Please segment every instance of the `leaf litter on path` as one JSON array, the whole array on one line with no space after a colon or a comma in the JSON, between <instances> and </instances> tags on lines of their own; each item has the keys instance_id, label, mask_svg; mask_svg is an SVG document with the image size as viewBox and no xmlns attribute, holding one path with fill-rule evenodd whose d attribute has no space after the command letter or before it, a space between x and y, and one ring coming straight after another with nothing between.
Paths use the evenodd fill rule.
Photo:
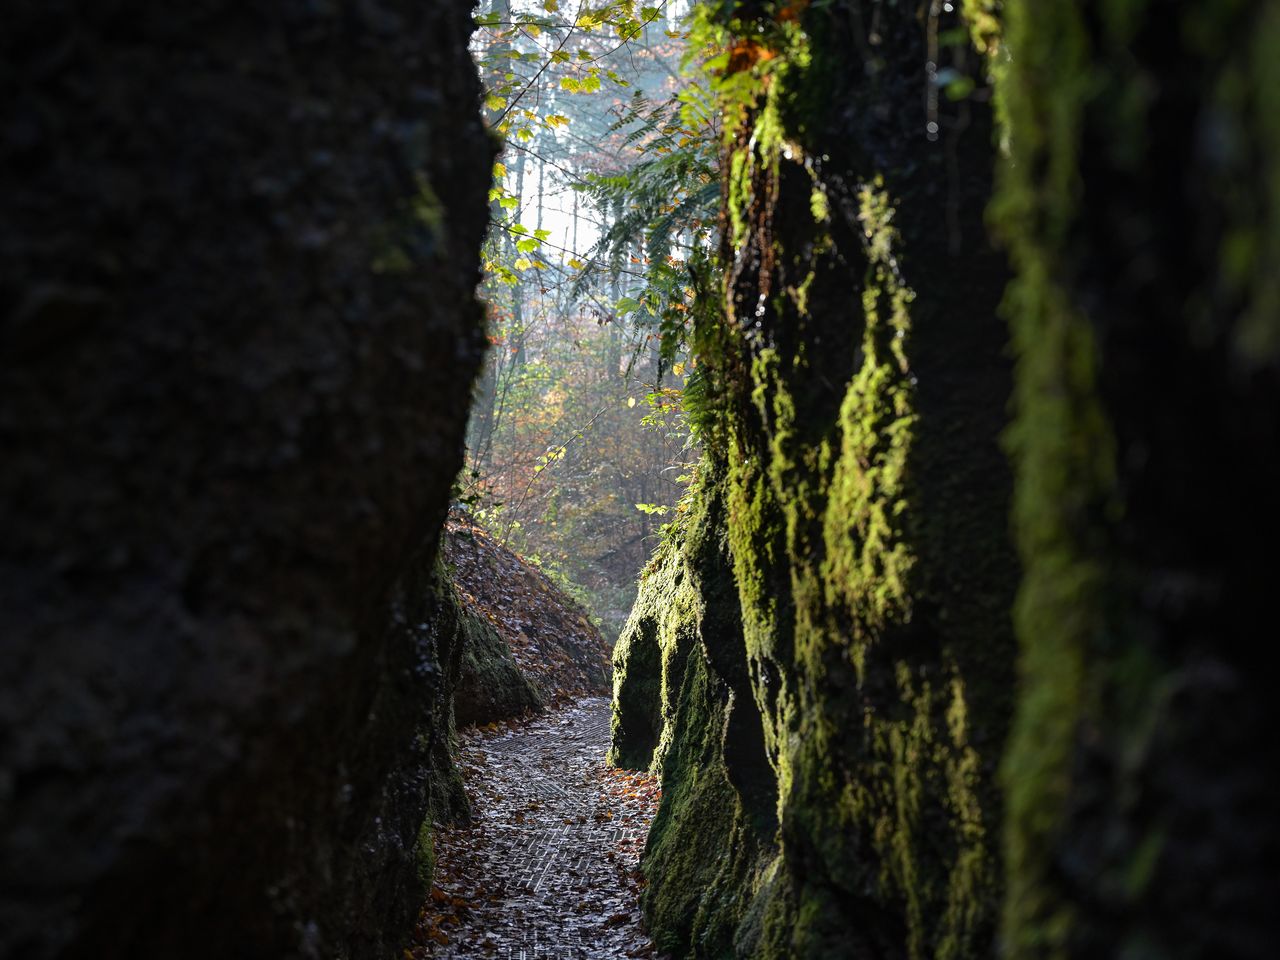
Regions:
<instances>
[{"instance_id":1,"label":"leaf litter on path","mask_svg":"<svg viewBox=\"0 0 1280 960\"><path fill-rule=\"evenodd\" d=\"M587 698L540 718L509 728L497 725L464 734L459 757L473 805L472 826L443 829L436 836L437 871L431 895L423 907L413 943L405 952L406 960L470 957L521 960L609 960L613 958L659 958L641 922L639 896L644 883L638 862L660 795L655 776L606 767L610 711L607 698Z\"/></svg>"}]
</instances>

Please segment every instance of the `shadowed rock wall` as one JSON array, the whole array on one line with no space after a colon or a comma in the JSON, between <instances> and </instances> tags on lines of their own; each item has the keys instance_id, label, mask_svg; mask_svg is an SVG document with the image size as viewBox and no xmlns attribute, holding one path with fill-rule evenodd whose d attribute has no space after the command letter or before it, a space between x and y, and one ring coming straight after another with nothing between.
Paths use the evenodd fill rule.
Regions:
<instances>
[{"instance_id":1,"label":"shadowed rock wall","mask_svg":"<svg viewBox=\"0 0 1280 960\"><path fill-rule=\"evenodd\" d=\"M777 786L765 752L762 722L754 702L728 538L723 461L713 451L698 468L697 495L677 539L664 543L642 578L636 604L615 648L614 697L611 762L624 767L655 767L662 775L663 797L644 855L644 867L651 880L642 900L658 948L679 955L730 956L759 939L760 909L777 880Z\"/></svg>"},{"instance_id":2,"label":"shadowed rock wall","mask_svg":"<svg viewBox=\"0 0 1280 960\"><path fill-rule=\"evenodd\" d=\"M4 536L0 546L0 956L385 956L416 910L418 826L431 794L446 802L447 681L457 654L434 618L428 574L460 448L469 388L481 351L481 315L473 299L492 147L479 122L477 77L467 54L470 4L381 0L243 5L218 0L162 6L125 0L10 4L0 36L0 481Z\"/></svg>"},{"instance_id":3,"label":"shadowed rock wall","mask_svg":"<svg viewBox=\"0 0 1280 960\"><path fill-rule=\"evenodd\" d=\"M1019 270L1006 303L1018 358L1017 419L1011 437L1018 473L1015 517L1026 571L1016 608L1022 663L1018 712L1003 770L1010 805L1006 832L1009 893L1003 917L1003 943L1010 958L1150 957L1171 960L1275 957L1280 940L1275 863L1280 856L1280 709L1269 669L1280 502L1280 7L1258 0L1209 5L1015 0L1006 4L995 75L1012 142L994 208Z\"/></svg>"}]
</instances>

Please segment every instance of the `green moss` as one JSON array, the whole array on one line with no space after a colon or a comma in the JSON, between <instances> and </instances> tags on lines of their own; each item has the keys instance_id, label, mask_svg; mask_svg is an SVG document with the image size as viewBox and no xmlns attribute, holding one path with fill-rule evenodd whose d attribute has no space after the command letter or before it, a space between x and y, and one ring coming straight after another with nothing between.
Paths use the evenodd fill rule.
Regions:
<instances>
[{"instance_id":1,"label":"green moss","mask_svg":"<svg viewBox=\"0 0 1280 960\"><path fill-rule=\"evenodd\" d=\"M679 616L698 627L674 714L665 714L664 800L645 861L650 880L645 910L665 949L691 956L814 957L856 955L961 958L990 952L1000 887L995 846L1000 804L992 775L1009 716L1013 563L1004 533L1007 488L995 439L1002 425L1007 368L987 362L979 375L966 366L1004 336L988 291L960 307L947 302L946 282L971 282L965 257L957 259L936 240L936 210L921 215L922 181L944 174L941 152L916 171L867 169L864 158L885 144L854 142L839 124L877 109L879 94L900 82L884 56L856 63L828 21L831 5L813 5L800 23L724 17L728 33L774 51L729 123L726 315L714 356L700 358L719 379L727 461L697 498L708 517L720 498L741 632L732 658L707 637L706 564L697 548L703 529L692 524L681 552L693 599ZM674 557L663 555L636 611L655 622L654 638L680 633L645 611L677 607ZM757 766L745 777L729 732L749 711ZM896 6L879 9L886 36L916 36L912 14ZM933 382L992 376L994 389L943 396ZM998 261L980 244L970 253L981 270L999 272ZM912 266L935 285L918 296ZM913 221L898 222L914 197Z\"/></svg>"},{"instance_id":2,"label":"green moss","mask_svg":"<svg viewBox=\"0 0 1280 960\"><path fill-rule=\"evenodd\" d=\"M458 633L461 644L461 668L455 698L455 718L460 726L479 725L543 710L547 694L538 690L519 668L508 645L499 635L495 627L476 613L458 603Z\"/></svg>"},{"instance_id":3,"label":"green moss","mask_svg":"<svg viewBox=\"0 0 1280 960\"><path fill-rule=\"evenodd\" d=\"M1089 637L1100 629L1100 583L1104 571L1087 543L1090 513L1106 500L1111 487L1109 431L1095 397L1095 349L1090 329L1073 310L1051 272L1053 246L1064 238L1078 194L1075 151L1084 99L1089 93L1086 40L1077 6L1063 2L1031 7L1016 1L1008 5L1005 42L1017 53L998 87L1012 138L1014 161L1004 167L995 211L1009 240L1019 274L1006 299L1018 360L1016 399L1019 417L1007 438L1019 468L1014 517L1026 570L1015 613L1021 648L1022 695L1003 771L1009 798L1005 842L1009 882L1002 930L1010 956L1064 957L1073 920L1073 908L1044 882L1057 851L1069 796L1074 742L1083 707L1085 655ZM1052 89L1034 79L1051 59L1055 78Z\"/></svg>"},{"instance_id":4,"label":"green moss","mask_svg":"<svg viewBox=\"0 0 1280 960\"><path fill-rule=\"evenodd\" d=\"M1270 5L1264 9L1252 38L1251 61L1246 85L1257 97L1252 117L1257 133L1259 155L1270 160L1264 167L1263 187L1265 203L1262 223L1249 226L1256 239L1252 245L1257 252L1245 258L1252 261L1250 303L1236 335L1237 352L1259 366L1280 360L1280 164L1272 159L1280 155L1280 56L1280 8ZM1260 206L1255 199L1254 216Z\"/></svg>"},{"instance_id":5,"label":"green moss","mask_svg":"<svg viewBox=\"0 0 1280 960\"><path fill-rule=\"evenodd\" d=\"M773 855L776 797L747 673L737 594L727 553L723 466L705 462L699 473L699 496L679 539L665 545L641 584L637 606L615 653L616 687L613 756L620 761L632 755L647 760L635 731L644 729L662 779L663 799L649 838L643 867L651 880L643 904L658 947L682 956L727 957L736 955L742 919L753 906L761 873Z\"/></svg>"},{"instance_id":6,"label":"green moss","mask_svg":"<svg viewBox=\"0 0 1280 960\"><path fill-rule=\"evenodd\" d=\"M645 853L645 870L651 881L643 902L659 950L709 957L732 956L732 943L742 898L750 894L749 878L739 874L751 868L740 839L744 831L739 800L729 782L719 750L725 704L716 694L703 657L686 657L686 674L672 729L678 733L663 765L663 798Z\"/></svg>"},{"instance_id":7,"label":"green moss","mask_svg":"<svg viewBox=\"0 0 1280 960\"><path fill-rule=\"evenodd\" d=\"M963 8L965 19L968 24L974 46L981 53L994 56L998 50L1001 31L1001 25L999 17L1000 0L964 0Z\"/></svg>"},{"instance_id":8,"label":"green moss","mask_svg":"<svg viewBox=\"0 0 1280 960\"><path fill-rule=\"evenodd\" d=\"M434 826L432 821L429 817L424 820L420 826L416 843L414 848L418 879L422 886L429 889L432 884L436 865L436 857L434 841Z\"/></svg>"},{"instance_id":9,"label":"green moss","mask_svg":"<svg viewBox=\"0 0 1280 960\"><path fill-rule=\"evenodd\" d=\"M686 661L697 642L697 627L702 603L684 553L675 539L664 543L643 577L635 604L613 652L614 689L610 762L621 767L660 770L670 741L685 675Z\"/></svg>"},{"instance_id":10,"label":"green moss","mask_svg":"<svg viewBox=\"0 0 1280 960\"><path fill-rule=\"evenodd\" d=\"M734 79L726 145L729 194L725 323L707 337L723 432L721 479L698 494L705 509L721 497L742 631L733 658L707 636L707 569L697 530L660 560L646 608L653 630L645 688L657 741L665 739L663 808L650 842L646 909L666 948L693 956L815 957L863 954L957 959L991 954L997 921L1006 956L1199 955L1141 918L1172 914L1164 881L1178 802L1150 786L1194 737L1174 722L1179 638L1134 597L1167 573L1131 544L1166 543L1159 507L1120 499L1131 477L1170 494L1119 453L1123 436L1164 444L1168 464L1192 466L1194 445L1153 433L1144 412L1123 409L1129 377L1161 368L1120 341L1167 335L1188 390L1200 356L1222 395L1255 389L1244 382L1280 353L1280 177L1276 58L1280 18L1273 6L1237 0L1154 16L1148 0L965 0L967 24L997 90L998 142L1007 156L991 213L1018 274L1004 298L1017 376L993 360L1006 343L992 317L1003 273L978 241L957 250L936 240L940 213L927 199L949 172L918 142L906 156L870 122L909 72L888 46L920 32L908 5L875 5L883 47L852 52L826 28L830 14L863 12L839 1L810 5L800 24L771 22L776 6L719 5L725 42L760 43L776 55ZM1203 193L1222 197L1217 258L1160 310L1136 301L1129 286L1157 244L1107 262L1133 272L1113 284L1097 260L1116 209L1134 209L1125 230L1155 236L1170 223L1143 192L1162 151L1185 142L1173 115L1191 103L1214 136L1214 156L1184 158L1206 176ZM1003 436L1018 471L1012 515L1025 568L1012 615L1019 640L1017 713L1010 608L1016 569L1005 538L1006 481L995 445L1010 385L1017 417ZM752 778L736 773L727 731L753 708L762 761ZM1191 221L1204 216L1200 198L1169 197ZM981 200L982 156L963 160Z\"/></svg>"},{"instance_id":11,"label":"green moss","mask_svg":"<svg viewBox=\"0 0 1280 960\"><path fill-rule=\"evenodd\" d=\"M860 216L867 252L867 271L862 290L863 333L861 351L863 361L847 392L839 416L841 444L832 474L828 508L824 525L825 563L822 572L826 603L855 611L855 635L849 652L862 681L865 667L865 643L892 622L911 619L908 581L914 564L908 539L906 471L916 417L906 352L910 325L908 306L915 295L899 276L894 257L897 234L892 224L893 208L880 180L859 190Z\"/></svg>"},{"instance_id":12,"label":"green moss","mask_svg":"<svg viewBox=\"0 0 1280 960\"><path fill-rule=\"evenodd\" d=\"M770 664L790 662L794 646L793 629L794 611L789 601L789 579L785 565L786 549L785 522L758 457L747 454L737 436L730 442L728 488L729 516L728 532L741 605L745 652L755 682L755 697L760 706L767 754L778 771L780 792L785 792L787 726L786 705L792 700L788 677L777 670L769 671ZM767 354L761 361L767 367Z\"/></svg>"},{"instance_id":13,"label":"green moss","mask_svg":"<svg viewBox=\"0 0 1280 960\"><path fill-rule=\"evenodd\" d=\"M752 402L769 430L766 474L741 450L750 449L745 438L733 446L734 505L731 527L750 655L782 682L756 694L766 706L766 729L778 780L784 843L823 881L802 884L792 910L775 911L765 923L764 940L788 943L795 955L824 955L843 925L831 919L833 891L869 891L883 908L902 911L908 957L963 957L978 949L989 934L998 884L985 801L991 782L964 731L969 704L957 660L944 660L941 686L930 681L928 667L895 657L890 638L913 632L914 598L924 587L916 570L921 531L912 518L910 471L916 415L909 361L912 291L899 275L893 206L881 181L871 181L858 192L866 268L857 302L862 322L860 359L828 439L815 446L794 385L803 368L789 376L775 350L759 350L753 366ZM794 604L793 643L779 642L779 581ZM925 833L925 823L945 822L954 833L944 842ZM857 777L840 772L840 763L857 765Z\"/></svg>"},{"instance_id":14,"label":"green moss","mask_svg":"<svg viewBox=\"0 0 1280 960\"><path fill-rule=\"evenodd\" d=\"M1009 799L1005 843L1008 878L1002 937L1009 957L1078 957L1131 949L1153 956L1203 956L1196 935L1216 945L1211 911L1171 899L1179 879L1161 873L1179 795L1159 786L1157 751L1195 753L1196 737L1171 730L1169 691L1193 654L1181 648L1177 614L1153 615L1141 593L1179 562L1163 555L1156 565L1138 549L1185 514L1124 498L1133 488L1176 504L1175 484L1145 476L1132 451L1189 485L1201 458L1155 430L1133 401L1186 389L1180 401L1204 425L1215 421L1218 389L1231 394L1231 412L1217 420L1226 434L1244 405L1239 371L1274 362L1280 345L1277 222L1277 46L1280 20L1273 5L1234 0L1159 15L1146 0L1081 3L1007 0L1001 46L1012 54L995 76L1010 153L992 210L1018 270L1005 304L1017 354L1016 421L1007 438L1018 472L1015 520L1026 571L1016 607L1021 683L1017 715L1002 773ZM1186 259L1149 240L1129 249L1081 241L1114 229L1118 210L1129 236L1154 236L1176 221L1198 253ZM1132 197L1157 164L1182 171L1183 181L1197 183L1193 198L1166 184ZM1183 139L1180 117L1197 116L1215 145L1212 159ZM1082 291L1080 279L1119 259L1142 264L1142 277L1128 267ZM1191 934L1177 943L1147 917L1177 915ZM1170 287L1179 291L1171 303L1156 296ZM1221 562L1196 557L1187 570ZM1213 196L1211 216L1204 213L1203 196ZM1197 614L1220 622L1227 612ZM1180 765L1180 783L1194 778Z\"/></svg>"}]
</instances>

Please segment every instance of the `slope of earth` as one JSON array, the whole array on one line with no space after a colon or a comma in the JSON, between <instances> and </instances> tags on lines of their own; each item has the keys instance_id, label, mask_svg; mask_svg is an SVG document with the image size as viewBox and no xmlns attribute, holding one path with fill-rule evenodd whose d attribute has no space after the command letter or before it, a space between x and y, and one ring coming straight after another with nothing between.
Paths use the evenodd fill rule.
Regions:
<instances>
[{"instance_id":1,"label":"slope of earth","mask_svg":"<svg viewBox=\"0 0 1280 960\"><path fill-rule=\"evenodd\" d=\"M464 665L456 698L459 726L505 719L523 711L515 708L528 699L519 690L506 696L510 706L488 706L495 689L513 687L507 663L512 658L523 683L531 689L536 708L562 705L577 697L607 694L611 680L609 646L584 609L561 590L544 573L502 545L478 523L455 510L450 514L443 541L443 554L463 604L481 620L490 624L505 650L473 646L473 654Z\"/></svg>"},{"instance_id":2,"label":"slope of earth","mask_svg":"<svg viewBox=\"0 0 1280 960\"><path fill-rule=\"evenodd\" d=\"M605 698L588 698L532 721L509 724L497 731L476 730L462 737L460 755L475 816L470 826L441 830L435 837L436 879L406 959L484 957L530 960L649 958L657 956L642 925L638 901L642 882L638 860L660 795L654 777L607 768L604 757L609 741L610 704Z\"/></svg>"}]
</instances>

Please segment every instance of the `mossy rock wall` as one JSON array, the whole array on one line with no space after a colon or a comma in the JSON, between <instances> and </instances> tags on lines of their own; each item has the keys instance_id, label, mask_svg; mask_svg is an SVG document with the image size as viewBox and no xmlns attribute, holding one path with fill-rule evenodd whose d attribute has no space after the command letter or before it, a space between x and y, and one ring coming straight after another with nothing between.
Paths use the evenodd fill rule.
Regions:
<instances>
[{"instance_id":1,"label":"mossy rock wall","mask_svg":"<svg viewBox=\"0 0 1280 960\"><path fill-rule=\"evenodd\" d=\"M484 338L476 291L492 145L480 122L478 78L468 53L469 2L144 3L134 0L23 2L6 5L0 43L0 473L0 637L0 955L7 957L388 957L419 909L418 834L428 804L457 809L446 754L449 676L457 649L440 632L429 576Z\"/></svg>"},{"instance_id":2,"label":"mossy rock wall","mask_svg":"<svg viewBox=\"0 0 1280 960\"><path fill-rule=\"evenodd\" d=\"M926 106L929 62L964 74L975 66L955 48L930 53L927 32L911 6L835 3L775 29L786 65L776 72L729 148L739 179L729 197L746 229L727 238L728 321L740 334L747 376L728 377L740 413L731 430L729 528L742 606L749 666L778 783L782 879L765 914L761 954L794 957L877 956L943 960L991 951L1001 887L999 844L1002 804L995 778L1012 706L1013 639L1009 612L1017 576L1006 521L1011 482L998 442L1012 381L997 307L1007 275L982 226L994 163L990 114L980 104ZM940 15L936 30L959 27L959 15Z\"/></svg>"},{"instance_id":3,"label":"mossy rock wall","mask_svg":"<svg viewBox=\"0 0 1280 960\"><path fill-rule=\"evenodd\" d=\"M684 556L673 542L660 548L643 575L637 601L613 651L613 709L610 763L629 769L658 769L669 743L670 723L677 709L688 657L696 644L700 599L690 576Z\"/></svg>"},{"instance_id":4,"label":"mossy rock wall","mask_svg":"<svg viewBox=\"0 0 1280 960\"><path fill-rule=\"evenodd\" d=\"M514 659L510 648L490 623L473 611L462 609L460 613L462 652L459 681L454 692L454 714L457 725L462 727L486 724L544 710L545 704Z\"/></svg>"},{"instance_id":5,"label":"mossy rock wall","mask_svg":"<svg viewBox=\"0 0 1280 960\"><path fill-rule=\"evenodd\" d=\"M999 444L1012 378L998 306L1006 279L1005 263L988 242L982 221L994 168L991 112L978 103L926 103L930 63L975 76L980 60L954 47L932 52L915 6L836 2L770 15L758 5L735 5L719 41L741 52L737 121L726 146L725 309L705 360L722 426L715 438L726 470L700 497L720 496L742 628L734 708L755 715L772 810L743 841L743 789L728 776L737 803L697 801L725 788L712 774L734 744L707 695L710 658L687 667L681 697L664 696L646 719L665 721L664 804L649 841L647 915L664 944L690 956L955 958L991 953L1001 894L1000 835L1002 804L995 778L1012 710L1014 647L1010 612L1018 572L1006 526L1012 478ZM709 934L663 905L690 900L690 865L674 851L695 848L694 809L724 848L753 862L717 874L726 893L693 899L732 929ZM676 610L643 587L639 606ZM947 12L934 27L955 33L963 21Z\"/></svg>"},{"instance_id":6,"label":"mossy rock wall","mask_svg":"<svg viewBox=\"0 0 1280 960\"><path fill-rule=\"evenodd\" d=\"M646 853L648 915L663 945L689 956L1128 958L1271 957L1280 938L1273 865L1280 843L1277 706L1258 633L1270 620L1271 553L1280 531L1280 181L1277 176L1280 13L1272 2L1178 5L969 0L960 13L921 4L717 5L729 131L726 156L725 317L695 332L720 419L708 447L727 462L727 477L700 489L700 503L721 495L740 604L743 656L778 799L776 839L742 838L743 796L726 767L728 723L709 657L688 657L678 694L670 681L668 644L697 602L670 603L690 562L670 549L641 593L630 664L659 670L623 681L644 742L663 756L664 802ZM1006 151L992 213L1017 275L1003 302L1016 361L1014 422L1005 430L1011 379L998 311L1006 271L986 241L980 214L992 189L992 139ZM1013 515L1024 572L1017 571L1005 535L1010 482L996 439L1002 436L1017 465ZM1001 126L993 126L975 47L989 64ZM751 867L715 868L717 851Z\"/></svg>"},{"instance_id":7,"label":"mossy rock wall","mask_svg":"<svg viewBox=\"0 0 1280 960\"><path fill-rule=\"evenodd\" d=\"M759 923L749 920L776 854L776 784L764 750L763 731L749 681L739 604L729 552L723 464L709 458L702 466L698 500L678 539L666 542L641 580L638 601L615 649L612 762L629 768L655 767L662 775L663 797L644 855L645 870L651 880L643 901L659 950L729 957L759 935Z\"/></svg>"},{"instance_id":8,"label":"mossy rock wall","mask_svg":"<svg viewBox=\"0 0 1280 960\"><path fill-rule=\"evenodd\" d=\"M1274 546L1280 533L1280 280L1280 10L1263 2L1177 5L1009 0L994 66L1011 148L994 209L1019 269L1006 306L1018 354L1017 425L1010 437L1018 472L1016 518L1026 573L1016 608L1023 664L1018 712L1007 760L1009 897L1003 920L1005 950L1012 957L1260 958L1274 956L1280 940L1274 864L1280 845L1277 703L1259 634L1274 618Z\"/></svg>"}]
</instances>

